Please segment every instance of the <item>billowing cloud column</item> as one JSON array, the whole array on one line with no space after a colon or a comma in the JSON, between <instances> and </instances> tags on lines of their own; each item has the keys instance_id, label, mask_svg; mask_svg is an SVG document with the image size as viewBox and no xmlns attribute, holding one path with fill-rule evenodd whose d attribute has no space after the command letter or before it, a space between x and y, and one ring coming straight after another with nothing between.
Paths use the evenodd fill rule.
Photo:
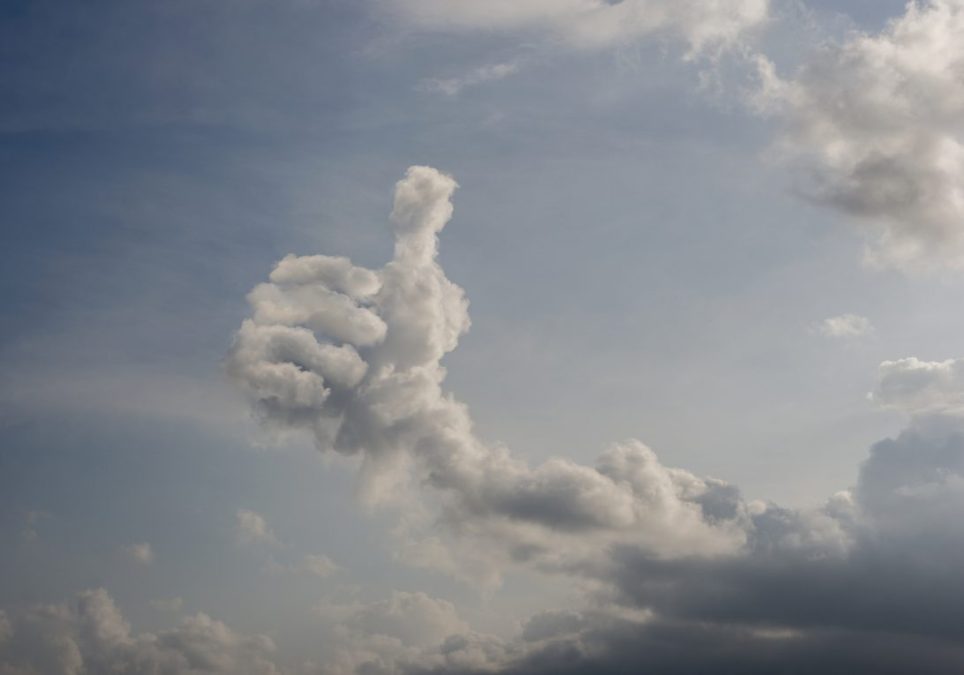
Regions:
<instances>
[{"instance_id":1,"label":"billowing cloud column","mask_svg":"<svg viewBox=\"0 0 964 675\"><path fill-rule=\"evenodd\" d=\"M505 558L543 558L563 565L559 551L576 560L596 553L613 541L631 541L668 555L730 553L744 543L748 515L734 488L661 465L652 450L635 441L615 445L592 467L557 458L532 468L502 447L488 445L475 436L466 407L441 389L446 372L440 361L470 326L463 290L448 279L437 262L438 234L452 216L451 196L457 186L453 179L429 167L412 167L397 185L391 219L396 241L393 259L378 272L356 267L346 259L325 256L287 257L279 262L267 283L258 286L248 295L253 315L241 326L229 358L229 371L253 401L256 412L269 429L310 429L322 449L362 456L367 497L378 500L408 485L431 484L438 521L453 532L498 543L488 549Z\"/></svg>"}]
</instances>

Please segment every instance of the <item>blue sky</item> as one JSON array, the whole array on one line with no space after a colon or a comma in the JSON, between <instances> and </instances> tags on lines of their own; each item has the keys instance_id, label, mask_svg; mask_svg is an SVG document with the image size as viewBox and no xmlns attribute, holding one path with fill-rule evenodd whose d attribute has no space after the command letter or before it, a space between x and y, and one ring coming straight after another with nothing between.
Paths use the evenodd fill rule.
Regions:
<instances>
[{"instance_id":1,"label":"blue sky","mask_svg":"<svg viewBox=\"0 0 964 675\"><path fill-rule=\"evenodd\" d=\"M384 672L417 672L448 632L503 639L486 668L523 673L539 660L516 643L541 612L574 612L607 636L621 635L632 612L669 612L595 572L568 576L548 563L493 562L486 580L465 578L474 554L503 544L459 539L458 528L495 538L492 522L471 520L463 488L428 489L417 444L376 428L342 456L289 418L257 421L263 383L229 378L236 330L253 311L245 297L286 254L343 256L376 271L393 258L393 188L411 165L435 167L458 181L453 218L439 235L438 274L465 289L472 326L442 358L444 389L466 405L475 426L464 447L502 448L536 472L522 483L556 480L536 468L555 457L590 468L612 443L637 438L657 452L660 463L739 487L751 543L776 504L801 523L828 517L857 543L870 536L827 506L831 494L856 489L860 527L883 527L862 468L874 443L908 430L955 428L959 401L961 196L959 47L964 8L958 0L928 2L744 0L722 9L691 0L672 8L661 0L625 0L597 12L637 11L613 26L566 13L591 1L494 3L415 1L6 2L0 10L0 243L3 251L0 347L0 619L0 672L93 673L114 654L75 638L88 670L70 670L67 656L35 655L25 638L31 610L99 587L132 625L124 650L149 633L189 641L197 611L224 622L236 636L268 635L275 651L231 637L213 666L169 672L261 672L354 672L376 657ZM395 477L409 487L373 506L362 461L381 468L380 443L413 462ZM929 545L949 567L961 553L959 532L938 529ZM361 298L394 332L409 330L384 300ZM387 345L357 347L365 363L405 362ZM425 616L423 635L395 634L397 613ZM694 38L730 19L737 28L703 46ZM270 532L248 533L241 512L256 513ZM802 624L768 615L766 629L799 631ZM439 562L433 545L450 551L461 572ZM928 40L947 59L929 70ZM371 642L380 635L399 642L397 654ZM854 566L864 550L856 543L841 556ZM946 664L964 664L956 637ZM645 663L607 642L603 652ZM557 524L536 523L556 545ZM906 113L901 95L929 112ZM142 560L129 547L147 543L151 554ZM308 555L332 562L311 572ZM772 64L778 80L767 82L762 64ZM580 557L566 569L599 567ZM856 664L864 652L844 639ZM957 465L930 468L956 477ZM612 551L628 544L600 538Z\"/></svg>"}]
</instances>

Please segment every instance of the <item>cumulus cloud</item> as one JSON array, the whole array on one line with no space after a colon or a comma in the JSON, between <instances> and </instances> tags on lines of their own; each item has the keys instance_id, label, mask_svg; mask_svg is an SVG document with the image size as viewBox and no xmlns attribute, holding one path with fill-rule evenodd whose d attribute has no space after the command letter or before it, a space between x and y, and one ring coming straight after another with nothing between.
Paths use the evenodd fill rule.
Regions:
<instances>
[{"instance_id":1,"label":"cumulus cloud","mask_svg":"<svg viewBox=\"0 0 964 675\"><path fill-rule=\"evenodd\" d=\"M768 0L625 0L618 2L603 0L492 0L481 4L472 0L381 0L382 5L401 19L423 29L459 31L498 30L543 34L578 48L599 48L657 33L678 35L689 44L693 52L735 44L748 30L760 25L768 16Z\"/></svg>"},{"instance_id":2,"label":"cumulus cloud","mask_svg":"<svg viewBox=\"0 0 964 675\"><path fill-rule=\"evenodd\" d=\"M268 426L310 430L321 448L361 457L369 497L384 500L392 485L399 494L409 485L431 485L442 503L431 519L422 523L409 519L405 535L419 540L420 555L427 551L420 543L443 531L458 538L489 542L484 556L473 549L471 565L496 568L513 560L536 560L556 566L594 556L616 541L632 541L665 555L730 553L744 544L747 512L733 490L724 483L663 466L651 449L634 440L612 446L590 467L557 457L533 468L505 448L485 443L474 434L468 409L441 388L446 373L440 362L470 325L463 290L449 280L436 261L438 235L451 216L455 180L429 167L412 167L397 185L392 216L396 240L394 258L377 273L340 262L340 274L367 279L364 289L351 289L331 275L316 272L330 260L319 255L307 260L290 256L279 262L270 279L251 294L252 318L244 322L229 356L228 368ZM316 322L332 306L341 307L346 317L361 315L379 331L357 337ZM351 354L351 378L316 353ZM430 562L453 569L461 564L443 557Z\"/></svg>"},{"instance_id":3,"label":"cumulus cloud","mask_svg":"<svg viewBox=\"0 0 964 675\"><path fill-rule=\"evenodd\" d=\"M36 606L6 617L0 616L0 673L7 675L82 675L93 673L195 675L221 673L235 675L276 675L280 672L271 661L274 645L267 636L240 636L222 623L202 614L185 619L178 627L164 632L135 634L105 589L82 592L68 604Z\"/></svg>"},{"instance_id":4,"label":"cumulus cloud","mask_svg":"<svg viewBox=\"0 0 964 675\"><path fill-rule=\"evenodd\" d=\"M316 607L316 615L330 628L334 628L334 645L328 658L315 669L326 675L347 675L351 673L376 673L387 675L426 670L465 672L482 669L490 672L506 662L511 643L490 635L477 633L461 618L453 604L420 592L415 593L396 591L383 600L345 604L327 604Z\"/></svg>"},{"instance_id":5,"label":"cumulus cloud","mask_svg":"<svg viewBox=\"0 0 964 675\"><path fill-rule=\"evenodd\" d=\"M747 673L792 672L958 673L964 665L964 647L957 629L964 618L964 593L957 579L964 560L964 528L956 516L964 505L964 422L938 433L914 428L874 445L853 489L834 496L818 511L804 512L772 506L754 508L754 526L747 548L735 557L660 559L633 545L615 549L604 574L592 571L612 585L607 596L613 604L593 611L543 611L530 618L516 638L499 642L486 662L471 669L435 665L426 654L421 661L410 661L399 672L606 673L649 671L664 673L736 672Z\"/></svg>"},{"instance_id":6,"label":"cumulus cloud","mask_svg":"<svg viewBox=\"0 0 964 675\"><path fill-rule=\"evenodd\" d=\"M959 76L964 66L964 0L929 0L909 3L905 14L874 36L858 32L842 44L825 47L793 77L781 80L768 60L760 58L763 85L757 102L786 122L780 148L799 165L804 181L802 189L812 198L859 219L869 236L867 259L876 264L916 270L938 264L960 267L964 264L964 80Z\"/></svg>"},{"instance_id":7,"label":"cumulus cloud","mask_svg":"<svg viewBox=\"0 0 964 675\"><path fill-rule=\"evenodd\" d=\"M873 326L870 321L865 317L853 314L846 314L838 316L831 317L824 320L820 323L817 329L819 333L825 337L832 338L844 338L842 339L865 337L873 332Z\"/></svg>"},{"instance_id":8,"label":"cumulus cloud","mask_svg":"<svg viewBox=\"0 0 964 675\"><path fill-rule=\"evenodd\" d=\"M239 509L236 514L236 532L239 542L243 544L266 543L276 543L277 541L274 534L271 530L263 516L254 511L243 509Z\"/></svg>"},{"instance_id":9,"label":"cumulus cloud","mask_svg":"<svg viewBox=\"0 0 964 675\"><path fill-rule=\"evenodd\" d=\"M138 543L124 546L122 549L123 553L132 560L143 565L150 565L154 559L154 553L150 543Z\"/></svg>"},{"instance_id":10,"label":"cumulus cloud","mask_svg":"<svg viewBox=\"0 0 964 675\"><path fill-rule=\"evenodd\" d=\"M877 387L871 395L872 399L884 406L898 409L910 414L942 413L947 414L959 414L964 412L964 359L953 359L937 362L928 362L912 357L882 363L879 368Z\"/></svg>"},{"instance_id":11,"label":"cumulus cloud","mask_svg":"<svg viewBox=\"0 0 964 675\"><path fill-rule=\"evenodd\" d=\"M931 364L912 360L885 363L875 399L884 405L936 412L943 425L921 425L916 414L908 431L873 447L855 485L811 509L792 509L744 499L736 486L663 465L653 450L635 439L612 445L591 466L556 457L535 466L474 434L468 409L442 388L446 372L440 363L469 326L465 292L447 278L437 261L438 235L451 217L455 180L429 167L412 167L397 185L391 218L396 240L393 260L375 272L339 262L336 276L324 256L284 258L252 302L252 318L244 322L229 356L228 368L266 425L313 433L320 448L359 458L367 499L395 500L398 544L402 559L472 579L492 579L515 566L581 583L600 610L535 616L514 641L474 634L448 605L422 596L399 594L380 604L330 607L319 614L337 620L349 645L338 659L347 672L534 672L625 671L627 663L667 672L699 672L713 662L741 672L769 672L789 662L803 670L897 672L916 661L920 672L951 672L964 666L964 653L956 636L964 605L956 574L964 560L964 528L947 525L964 505L964 420L956 413L962 389L958 361ZM348 317L363 313L376 330L353 338L313 319L335 305ZM352 353L354 378L311 354ZM417 640L393 619L403 613L427 617ZM305 381L316 394L309 405L296 393ZM343 282L348 276L366 280L361 290ZM889 641L885 651L871 649L885 635Z\"/></svg>"}]
</instances>

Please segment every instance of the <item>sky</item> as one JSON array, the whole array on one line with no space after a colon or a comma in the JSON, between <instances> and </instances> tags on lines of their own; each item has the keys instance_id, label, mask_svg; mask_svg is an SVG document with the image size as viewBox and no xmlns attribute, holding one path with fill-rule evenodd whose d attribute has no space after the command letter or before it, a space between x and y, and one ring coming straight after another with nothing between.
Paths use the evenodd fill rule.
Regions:
<instances>
[{"instance_id":1,"label":"sky","mask_svg":"<svg viewBox=\"0 0 964 675\"><path fill-rule=\"evenodd\" d=\"M964 0L119 0L0 2L0 632L0 675L393 675L431 673L958 673L964 670L964 352L958 343L964 324Z\"/></svg>"}]
</instances>

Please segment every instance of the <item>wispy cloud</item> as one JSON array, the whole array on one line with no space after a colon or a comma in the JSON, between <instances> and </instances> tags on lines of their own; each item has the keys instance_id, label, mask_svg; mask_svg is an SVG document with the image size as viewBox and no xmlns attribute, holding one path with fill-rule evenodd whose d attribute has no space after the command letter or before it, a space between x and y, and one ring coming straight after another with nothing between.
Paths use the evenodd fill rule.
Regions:
<instances>
[{"instance_id":1,"label":"wispy cloud","mask_svg":"<svg viewBox=\"0 0 964 675\"><path fill-rule=\"evenodd\" d=\"M140 564L149 565L153 563L154 559L154 552L152 546L148 543L135 543L122 547L122 552L132 560Z\"/></svg>"},{"instance_id":2,"label":"wispy cloud","mask_svg":"<svg viewBox=\"0 0 964 675\"><path fill-rule=\"evenodd\" d=\"M273 544L277 543L277 539L263 516L255 511L244 509L239 509L236 514L236 520L235 531L239 542L243 544L251 544L264 543Z\"/></svg>"},{"instance_id":3,"label":"wispy cloud","mask_svg":"<svg viewBox=\"0 0 964 675\"><path fill-rule=\"evenodd\" d=\"M427 78L420 81L418 85L418 89L425 92L441 94L448 96L455 96L465 89L474 86L503 79L517 73L520 68L520 62L506 62L481 66L470 71L464 75L445 78Z\"/></svg>"},{"instance_id":4,"label":"wispy cloud","mask_svg":"<svg viewBox=\"0 0 964 675\"><path fill-rule=\"evenodd\" d=\"M874 327L868 318L850 313L824 319L817 327L817 332L824 337L833 338L848 339L864 337L873 333Z\"/></svg>"}]
</instances>

